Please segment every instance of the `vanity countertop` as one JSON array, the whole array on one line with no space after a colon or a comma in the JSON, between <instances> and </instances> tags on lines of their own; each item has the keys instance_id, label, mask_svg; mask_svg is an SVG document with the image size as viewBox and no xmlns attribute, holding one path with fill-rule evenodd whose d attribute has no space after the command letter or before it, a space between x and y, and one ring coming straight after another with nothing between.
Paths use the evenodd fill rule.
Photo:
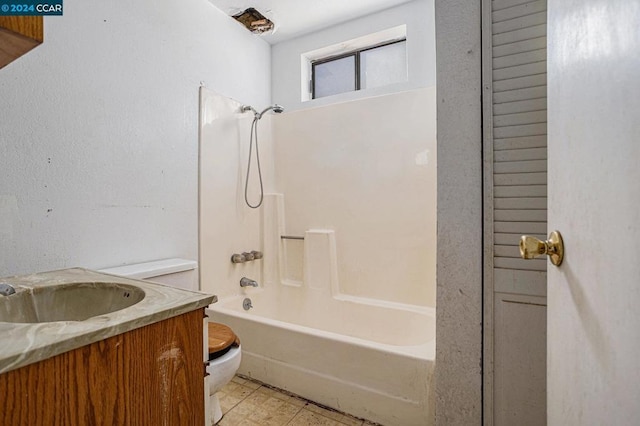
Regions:
<instances>
[{"instance_id":1,"label":"vanity countertop","mask_svg":"<svg viewBox=\"0 0 640 426\"><path fill-rule=\"evenodd\" d=\"M63 270L2 278L0 282L9 284L15 288L16 294L25 290L64 284L83 283L98 286L102 283L122 284L137 287L144 291L144 298L139 302L129 307L113 312L96 316L82 321L62 321L31 323L0 322L0 334L2 341L0 348L0 373L16 369L95 342L198 309L206 307L217 300L216 296L108 274L101 273L81 268L72 268Z\"/></svg>"}]
</instances>

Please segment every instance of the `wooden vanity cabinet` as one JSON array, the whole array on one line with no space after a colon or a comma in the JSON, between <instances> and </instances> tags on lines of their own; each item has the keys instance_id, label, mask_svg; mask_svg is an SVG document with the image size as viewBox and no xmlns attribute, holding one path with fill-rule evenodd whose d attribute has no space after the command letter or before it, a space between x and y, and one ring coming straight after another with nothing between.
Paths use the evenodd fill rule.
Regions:
<instances>
[{"instance_id":1,"label":"wooden vanity cabinet","mask_svg":"<svg viewBox=\"0 0 640 426\"><path fill-rule=\"evenodd\" d=\"M203 326L204 308L171 318L106 339L0 375L0 394L3 400L0 412L0 424L37 426L64 425L77 426L94 425L171 425L180 426L203 425L205 416L204 399Z\"/></svg>"}]
</instances>

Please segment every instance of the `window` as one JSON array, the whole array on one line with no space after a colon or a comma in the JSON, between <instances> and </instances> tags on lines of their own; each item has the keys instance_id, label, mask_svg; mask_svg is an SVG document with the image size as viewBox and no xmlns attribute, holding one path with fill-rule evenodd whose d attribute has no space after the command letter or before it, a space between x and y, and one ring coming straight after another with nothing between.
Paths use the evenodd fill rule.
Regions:
<instances>
[{"instance_id":1,"label":"window","mask_svg":"<svg viewBox=\"0 0 640 426\"><path fill-rule=\"evenodd\" d=\"M312 61L311 65L312 69L311 91L313 99L334 95L341 93L378 87L400 82L407 81L407 67L406 38L388 42L353 51L348 53Z\"/></svg>"}]
</instances>

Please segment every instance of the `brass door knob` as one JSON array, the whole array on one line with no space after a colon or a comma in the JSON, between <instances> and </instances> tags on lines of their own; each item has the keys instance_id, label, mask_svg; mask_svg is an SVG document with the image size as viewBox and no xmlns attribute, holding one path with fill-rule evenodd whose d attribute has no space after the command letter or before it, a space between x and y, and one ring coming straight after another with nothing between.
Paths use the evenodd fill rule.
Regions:
<instances>
[{"instance_id":1,"label":"brass door knob","mask_svg":"<svg viewBox=\"0 0 640 426\"><path fill-rule=\"evenodd\" d=\"M532 259L545 254L549 256L552 264L559 267L562 262L564 257L564 248L562 236L559 231L554 231L549 234L549 239L546 241L542 241L534 237L528 236L521 236L519 246L520 250L520 254L523 259Z\"/></svg>"}]
</instances>

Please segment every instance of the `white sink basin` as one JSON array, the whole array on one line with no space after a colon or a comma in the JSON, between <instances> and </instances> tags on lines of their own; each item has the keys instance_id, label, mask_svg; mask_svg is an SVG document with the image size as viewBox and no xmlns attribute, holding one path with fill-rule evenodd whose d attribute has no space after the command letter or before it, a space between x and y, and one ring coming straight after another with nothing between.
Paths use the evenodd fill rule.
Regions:
<instances>
[{"instance_id":1,"label":"white sink basin","mask_svg":"<svg viewBox=\"0 0 640 426\"><path fill-rule=\"evenodd\" d=\"M146 293L140 288L127 284L99 282L101 283L69 283L37 288L20 290L14 294L7 296L0 296L0 322L19 323L38 323L62 321L83 321L90 318L115 312L134 305L144 299Z\"/></svg>"}]
</instances>

